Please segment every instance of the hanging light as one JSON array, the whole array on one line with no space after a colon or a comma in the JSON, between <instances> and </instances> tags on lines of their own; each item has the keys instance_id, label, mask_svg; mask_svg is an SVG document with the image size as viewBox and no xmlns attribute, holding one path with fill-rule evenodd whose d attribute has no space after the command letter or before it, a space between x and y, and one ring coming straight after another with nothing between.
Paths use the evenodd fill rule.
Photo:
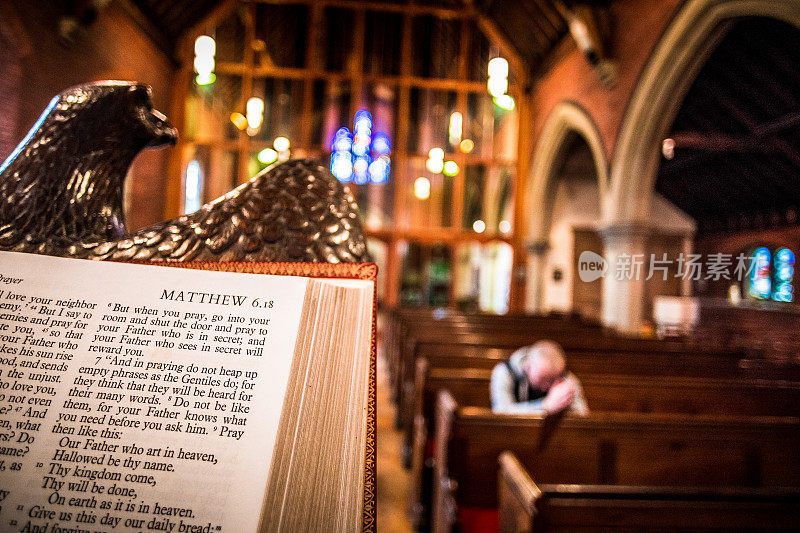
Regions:
<instances>
[{"instance_id":1,"label":"hanging light","mask_svg":"<svg viewBox=\"0 0 800 533\"><path fill-rule=\"evenodd\" d=\"M276 138L273 142L273 147L279 152L283 152L289 150L290 146L290 142L288 138L280 136Z\"/></svg>"},{"instance_id":2,"label":"hanging light","mask_svg":"<svg viewBox=\"0 0 800 533\"><path fill-rule=\"evenodd\" d=\"M185 190L184 199L184 209L186 214L192 213L198 210L201 205L201 194L203 183L201 167L197 160L191 160L186 167L184 190Z\"/></svg>"},{"instance_id":3,"label":"hanging light","mask_svg":"<svg viewBox=\"0 0 800 533\"><path fill-rule=\"evenodd\" d=\"M474 142L469 139L465 139L461 141L460 146L460 150L464 153L470 153L474 148Z\"/></svg>"},{"instance_id":4,"label":"hanging light","mask_svg":"<svg viewBox=\"0 0 800 533\"><path fill-rule=\"evenodd\" d=\"M444 152L441 148L435 147L430 150L428 159L426 162L426 168L431 172L435 174L442 172L444 165Z\"/></svg>"},{"instance_id":5,"label":"hanging light","mask_svg":"<svg viewBox=\"0 0 800 533\"><path fill-rule=\"evenodd\" d=\"M265 148L259 152L257 157L260 162L268 165L276 161L278 157L278 153L274 149L270 148Z\"/></svg>"},{"instance_id":6,"label":"hanging light","mask_svg":"<svg viewBox=\"0 0 800 533\"><path fill-rule=\"evenodd\" d=\"M444 165L444 161L441 159L428 159L426 162L426 168L432 173L437 174L442 172Z\"/></svg>"},{"instance_id":7,"label":"hanging light","mask_svg":"<svg viewBox=\"0 0 800 533\"><path fill-rule=\"evenodd\" d=\"M493 98L494 103L499 107L505 110L509 111L515 108L515 103L514 98L507 94L503 94Z\"/></svg>"},{"instance_id":8,"label":"hanging light","mask_svg":"<svg viewBox=\"0 0 800 533\"><path fill-rule=\"evenodd\" d=\"M195 82L199 85L207 85L215 82L215 76L213 72L215 65L214 57L216 46L214 39L206 35L201 35L195 41L195 48L194 69L197 74Z\"/></svg>"},{"instance_id":9,"label":"hanging light","mask_svg":"<svg viewBox=\"0 0 800 533\"><path fill-rule=\"evenodd\" d=\"M484 221L480 220L476 220L473 224L473 230L477 233L482 233L486 230L486 225Z\"/></svg>"},{"instance_id":10,"label":"hanging light","mask_svg":"<svg viewBox=\"0 0 800 533\"><path fill-rule=\"evenodd\" d=\"M508 74L509 72L508 63L503 57L496 57L488 62L488 70L487 91L495 98L502 96L508 91Z\"/></svg>"},{"instance_id":11,"label":"hanging light","mask_svg":"<svg viewBox=\"0 0 800 533\"><path fill-rule=\"evenodd\" d=\"M662 144L662 153L665 159L670 160L674 158L674 152L676 144L673 138L665 138Z\"/></svg>"},{"instance_id":12,"label":"hanging light","mask_svg":"<svg viewBox=\"0 0 800 533\"><path fill-rule=\"evenodd\" d=\"M495 57L488 62L488 67L487 69L489 77L503 78L507 78L509 73L509 68L507 60L501 57Z\"/></svg>"},{"instance_id":13,"label":"hanging light","mask_svg":"<svg viewBox=\"0 0 800 533\"><path fill-rule=\"evenodd\" d=\"M448 176L452 177L458 174L459 168L457 164L453 161L446 161L443 166L443 173Z\"/></svg>"},{"instance_id":14,"label":"hanging light","mask_svg":"<svg viewBox=\"0 0 800 533\"><path fill-rule=\"evenodd\" d=\"M452 146L456 146L460 144L463 131L463 115L459 112L453 112L450 117L449 126L449 141Z\"/></svg>"},{"instance_id":15,"label":"hanging light","mask_svg":"<svg viewBox=\"0 0 800 533\"><path fill-rule=\"evenodd\" d=\"M246 117L248 125L248 134L255 135L258 131L263 121L264 101L258 97L252 97L248 99L246 106Z\"/></svg>"},{"instance_id":16,"label":"hanging light","mask_svg":"<svg viewBox=\"0 0 800 533\"><path fill-rule=\"evenodd\" d=\"M417 199L424 200L429 198L431 185L430 181L425 177L420 177L415 180L414 185L414 194Z\"/></svg>"},{"instance_id":17,"label":"hanging light","mask_svg":"<svg viewBox=\"0 0 800 533\"><path fill-rule=\"evenodd\" d=\"M508 89L508 80L505 78L489 78L487 82L487 87L489 94L496 98L501 96L505 94Z\"/></svg>"},{"instance_id":18,"label":"hanging light","mask_svg":"<svg viewBox=\"0 0 800 533\"><path fill-rule=\"evenodd\" d=\"M242 130L246 129L248 124L246 117L242 114L238 112L233 112L235 113L231 113L230 118L231 121L237 129Z\"/></svg>"}]
</instances>

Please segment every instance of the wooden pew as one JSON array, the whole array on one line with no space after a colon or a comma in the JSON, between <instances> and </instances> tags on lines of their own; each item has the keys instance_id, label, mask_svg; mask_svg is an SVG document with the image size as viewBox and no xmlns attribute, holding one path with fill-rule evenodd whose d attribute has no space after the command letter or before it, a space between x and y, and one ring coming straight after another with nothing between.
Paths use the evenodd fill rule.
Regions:
<instances>
[{"instance_id":1,"label":"wooden pew","mask_svg":"<svg viewBox=\"0 0 800 533\"><path fill-rule=\"evenodd\" d=\"M746 355L729 352L720 353L697 350L676 351L672 346L663 351L657 350L640 352L622 351L595 351L566 349L568 368L578 376L601 374L643 376L680 376L700 378L719 378L778 381L785 380L800 381L800 365L779 365L759 359L749 359ZM453 368L479 368L490 369L513 353L513 348L481 347L451 343L447 345L429 345L418 352L418 359L427 359L432 367ZM419 390L414 383L417 379L415 371L414 379L405 385L403 394L398 397L398 427L409 433L413 429L414 403Z\"/></svg>"},{"instance_id":2,"label":"wooden pew","mask_svg":"<svg viewBox=\"0 0 800 533\"><path fill-rule=\"evenodd\" d=\"M390 314L387 350L393 398L400 398L404 392L404 388L413 378L413 369L418 343L433 342L437 344L456 342L470 344L499 346L513 349L546 338L562 339L576 335L598 337L604 333L598 324L584 321L571 315L497 315L475 314L468 315L450 314L440 317L436 314L437 310L415 314L397 310Z\"/></svg>"},{"instance_id":3,"label":"wooden pew","mask_svg":"<svg viewBox=\"0 0 800 533\"><path fill-rule=\"evenodd\" d=\"M580 377L589 408L597 412L674 413L709 415L762 415L791 416L800 413L800 382L772 382L761 380L741 380L671 377L648 377L590 375ZM428 368L427 360L418 360L417 390L414 431L407 436L412 452L412 467L410 507L414 523L424 524L430 497L424 481L431 477L425 462L430 463L430 454L428 438L432 431L432 421L435 399L439 390L447 390L458 404L490 408L489 382L491 369L453 368Z\"/></svg>"},{"instance_id":4,"label":"wooden pew","mask_svg":"<svg viewBox=\"0 0 800 533\"><path fill-rule=\"evenodd\" d=\"M423 335L434 325L438 331L445 331L449 334L457 334L472 331L494 331L501 330L508 331L544 328L551 329L563 329L590 328L597 330L602 329L599 323L585 320L576 315L560 314L537 315L525 314L494 315L482 313L463 313L441 308L421 307L410 308L396 307L386 310L387 323L388 355L389 368L392 375L396 370L397 354L403 339L416 337Z\"/></svg>"},{"instance_id":5,"label":"wooden pew","mask_svg":"<svg viewBox=\"0 0 800 533\"><path fill-rule=\"evenodd\" d=\"M510 452L505 452L499 457L500 469L498 481L500 533L524 533L584 531L588 528L643 532L684 531L796 531L800 522L800 488L712 488L551 484L538 484L533 481L522 464Z\"/></svg>"},{"instance_id":6,"label":"wooden pew","mask_svg":"<svg viewBox=\"0 0 800 533\"><path fill-rule=\"evenodd\" d=\"M656 413L677 413L707 415L753 415L792 416L800 414L800 382L779 380L710 378L672 376L581 374L579 378L590 410L606 412ZM414 413L430 421L438 391L444 389L449 391L460 405L491 407L489 386L492 368L431 368L424 358L418 362L415 390L419 391L415 398Z\"/></svg>"},{"instance_id":7,"label":"wooden pew","mask_svg":"<svg viewBox=\"0 0 800 533\"><path fill-rule=\"evenodd\" d=\"M586 419L492 414L487 408L460 407L448 392L441 391L436 409L432 520L435 531L448 531L455 516L454 510L466 508L492 509L497 507L496 478L498 469L497 458L505 449L514 452L538 483L551 483L723 487L800 486L800 420L793 417L717 417L664 414L633 415L624 413L598 413Z\"/></svg>"},{"instance_id":8,"label":"wooden pew","mask_svg":"<svg viewBox=\"0 0 800 533\"><path fill-rule=\"evenodd\" d=\"M651 339L626 339L577 330L571 331L529 330L523 333L510 333L506 331L472 332L457 334L443 334L430 325L426 334L429 338L406 338L399 373L399 388L394 392L398 405L398 427L406 428L413 422L409 413L414 392L414 366L417 359L423 356L429 360L450 358L453 366L459 365L460 357L467 359L490 359L495 363L507 358L515 349L547 338L557 342L565 349L569 368L576 374L602 373L648 375L677 375L719 377L759 377L765 379L782 379L800 378L800 366L780 367L759 360L757 354L748 354L734 350L709 350L699 346L671 341L658 341ZM476 362L463 366L476 366ZM484 366L494 366L487 361Z\"/></svg>"}]
</instances>

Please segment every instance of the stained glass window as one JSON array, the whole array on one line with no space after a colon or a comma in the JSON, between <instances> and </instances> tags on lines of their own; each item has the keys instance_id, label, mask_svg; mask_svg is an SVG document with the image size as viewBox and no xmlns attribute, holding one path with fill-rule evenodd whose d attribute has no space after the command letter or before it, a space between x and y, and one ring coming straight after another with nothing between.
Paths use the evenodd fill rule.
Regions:
<instances>
[{"instance_id":1,"label":"stained glass window","mask_svg":"<svg viewBox=\"0 0 800 533\"><path fill-rule=\"evenodd\" d=\"M794 270L795 257L793 252L786 248L782 248L776 251L774 263L772 299L776 301L787 302L791 302L793 299L792 281Z\"/></svg>"},{"instance_id":2,"label":"stained glass window","mask_svg":"<svg viewBox=\"0 0 800 533\"><path fill-rule=\"evenodd\" d=\"M752 252L752 265L747 283L747 293L749 297L762 300L769 299L780 302L793 302L793 291L792 282L794 271L795 255L789 248L778 248L773 255L767 247L760 247Z\"/></svg>"},{"instance_id":3,"label":"stained glass window","mask_svg":"<svg viewBox=\"0 0 800 533\"><path fill-rule=\"evenodd\" d=\"M767 299L770 297L772 284L771 275L771 252L765 247L760 247L753 252L753 266L751 272L749 281L748 294L752 297L758 299Z\"/></svg>"}]
</instances>

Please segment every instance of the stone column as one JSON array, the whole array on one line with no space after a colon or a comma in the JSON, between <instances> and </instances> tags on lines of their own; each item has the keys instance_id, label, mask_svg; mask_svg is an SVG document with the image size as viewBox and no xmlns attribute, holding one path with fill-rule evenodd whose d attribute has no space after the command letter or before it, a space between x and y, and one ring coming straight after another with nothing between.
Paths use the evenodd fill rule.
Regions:
<instances>
[{"instance_id":1,"label":"stone column","mask_svg":"<svg viewBox=\"0 0 800 533\"><path fill-rule=\"evenodd\" d=\"M626 223L608 226L599 230L604 243L604 257L607 263L607 269L603 284L603 299L602 320L605 325L627 335L638 335L644 316L645 280L647 273L647 240L650 230L644 223Z\"/></svg>"},{"instance_id":2,"label":"stone column","mask_svg":"<svg viewBox=\"0 0 800 533\"><path fill-rule=\"evenodd\" d=\"M527 272L526 311L530 313L539 313L543 312L544 273L546 266L547 253L550 248L549 240L543 239L542 240L532 241L526 244L527 258Z\"/></svg>"}]
</instances>

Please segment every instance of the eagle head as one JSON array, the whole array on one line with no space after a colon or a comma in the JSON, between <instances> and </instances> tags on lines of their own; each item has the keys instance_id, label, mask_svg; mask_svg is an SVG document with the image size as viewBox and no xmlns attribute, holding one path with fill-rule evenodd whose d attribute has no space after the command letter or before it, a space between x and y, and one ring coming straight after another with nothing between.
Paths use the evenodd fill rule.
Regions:
<instances>
[{"instance_id":1,"label":"eagle head","mask_svg":"<svg viewBox=\"0 0 800 533\"><path fill-rule=\"evenodd\" d=\"M85 154L112 149L136 153L145 148L176 144L177 132L168 122L165 116L153 108L151 89L146 85L134 82L116 81L103 81L72 87L59 94L49 106L50 113L45 111L40 129L44 133L52 128L60 131L53 131L46 137L54 139L70 137L79 153Z\"/></svg>"},{"instance_id":2,"label":"eagle head","mask_svg":"<svg viewBox=\"0 0 800 533\"><path fill-rule=\"evenodd\" d=\"M25 138L0 167L0 246L19 250L48 252L60 247L64 241L103 239L118 237L126 233L122 205L124 179L134 158L143 148L175 143L178 134L159 111L153 110L150 87L136 82L105 81L71 87L54 98Z\"/></svg>"}]
</instances>

